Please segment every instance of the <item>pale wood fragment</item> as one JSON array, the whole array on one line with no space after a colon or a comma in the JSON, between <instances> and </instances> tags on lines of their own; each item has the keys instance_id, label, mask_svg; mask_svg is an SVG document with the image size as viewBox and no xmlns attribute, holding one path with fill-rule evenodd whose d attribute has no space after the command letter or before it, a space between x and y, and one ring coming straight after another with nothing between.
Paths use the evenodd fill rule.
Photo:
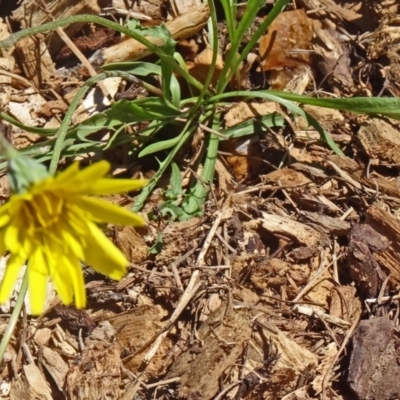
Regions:
<instances>
[{"instance_id":1,"label":"pale wood fragment","mask_svg":"<svg viewBox=\"0 0 400 400\"><path fill-rule=\"evenodd\" d=\"M325 79L334 86L336 92L342 93L343 91L347 93L353 89L354 85L350 68L350 52L344 41L342 36L327 23L323 23L318 20L313 23L314 29L314 34L316 37L314 40L313 46L316 53L320 58L318 66Z\"/></svg>"},{"instance_id":2,"label":"pale wood fragment","mask_svg":"<svg viewBox=\"0 0 400 400\"><path fill-rule=\"evenodd\" d=\"M34 334L33 339L36 344L40 346L46 345L49 341L51 337L51 334L52 332L50 328L44 327L46 328L41 328L36 330Z\"/></svg>"},{"instance_id":3,"label":"pale wood fragment","mask_svg":"<svg viewBox=\"0 0 400 400\"><path fill-rule=\"evenodd\" d=\"M369 174L369 178L365 176L364 171L357 162L349 158L333 155L327 157L328 161L332 162L338 167L350 175L353 180L358 183L358 184L361 189L363 185L374 192L377 190L382 196L382 194L394 197L400 200L400 188L394 181L390 181L386 178L376 172L372 172Z\"/></svg>"},{"instance_id":4,"label":"pale wood fragment","mask_svg":"<svg viewBox=\"0 0 400 400\"><path fill-rule=\"evenodd\" d=\"M387 238L391 243L389 247L385 251L374 253L375 259L382 265L390 270L391 274L391 279L394 279L397 283L400 282L400 221L388 212L377 205L374 205L368 209L366 215L366 222L379 233Z\"/></svg>"},{"instance_id":5,"label":"pale wood fragment","mask_svg":"<svg viewBox=\"0 0 400 400\"><path fill-rule=\"evenodd\" d=\"M400 132L390 124L381 119L375 118L369 120L365 125L361 126L357 134L357 137L361 144L364 150L371 159L372 162L377 165L385 165L389 166L396 165L396 166L400 165Z\"/></svg>"},{"instance_id":6,"label":"pale wood fragment","mask_svg":"<svg viewBox=\"0 0 400 400\"><path fill-rule=\"evenodd\" d=\"M140 59L151 54L151 51L145 46L130 37L126 40L111 47L97 51L90 59L93 66L98 67L102 65L117 62ZM196 34L198 32L204 27L207 22L209 15L209 9L207 4L203 4L203 5L192 10L184 15L178 17L173 20L166 23L166 25L172 36L176 40L185 39ZM145 37L155 45L160 46L163 44L163 38Z\"/></svg>"},{"instance_id":7,"label":"pale wood fragment","mask_svg":"<svg viewBox=\"0 0 400 400\"><path fill-rule=\"evenodd\" d=\"M329 313L331 316L340 318L351 323L354 319L359 317L362 311L362 307L360 299L356 295L357 289L353 286L337 286L332 289L331 298L330 308Z\"/></svg>"},{"instance_id":8,"label":"pale wood fragment","mask_svg":"<svg viewBox=\"0 0 400 400\"><path fill-rule=\"evenodd\" d=\"M43 82L48 82L57 74L51 57L44 42L39 40L37 36L34 38L28 37L20 40L16 45L16 49L25 75L29 82L33 82L36 87L41 87Z\"/></svg>"},{"instance_id":9,"label":"pale wood fragment","mask_svg":"<svg viewBox=\"0 0 400 400\"><path fill-rule=\"evenodd\" d=\"M302 211L301 214L309 220L317 228L315 229L321 230L326 233L335 235L340 236L344 236L348 234L350 230L351 226L349 222L341 220L340 218L331 217L327 215L324 215L320 213L315 213L307 211Z\"/></svg>"},{"instance_id":10,"label":"pale wood fragment","mask_svg":"<svg viewBox=\"0 0 400 400\"><path fill-rule=\"evenodd\" d=\"M53 398L48 384L42 375L38 367L34 364L30 364L28 365L24 365L23 368L22 375L16 380L12 386L10 393L10 400L52 400Z\"/></svg>"},{"instance_id":11,"label":"pale wood fragment","mask_svg":"<svg viewBox=\"0 0 400 400\"><path fill-rule=\"evenodd\" d=\"M183 15L189 12L194 8L198 7L202 5L202 1L200 0L170 0L171 7L174 13L174 16Z\"/></svg>"},{"instance_id":12,"label":"pale wood fragment","mask_svg":"<svg viewBox=\"0 0 400 400\"><path fill-rule=\"evenodd\" d=\"M62 392L64 385L66 376L68 372L69 368L67 364L59 354L59 353L53 350L46 346L43 346L43 352L42 363L46 369L49 374L51 375L59 390Z\"/></svg>"},{"instance_id":13,"label":"pale wood fragment","mask_svg":"<svg viewBox=\"0 0 400 400\"><path fill-rule=\"evenodd\" d=\"M262 212L262 218L249 221L243 224L246 228L255 229L261 227L274 234L282 235L290 238L303 245L308 246L318 245L324 242L326 239L325 235L324 235L313 228L304 224L282 216Z\"/></svg>"},{"instance_id":14,"label":"pale wood fragment","mask_svg":"<svg viewBox=\"0 0 400 400\"><path fill-rule=\"evenodd\" d=\"M239 102L237 103L233 103L231 107L224 115L225 126L229 128L245 121L251 118L277 113L278 109L277 103L273 102L264 102L260 103L254 102Z\"/></svg>"},{"instance_id":15,"label":"pale wood fragment","mask_svg":"<svg viewBox=\"0 0 400 400\"><path fill-rule=\"evenodd\" d=\"M275 184L284 188L288 188L291 187L295 189L298 188L300 189L306 185L315 186L315 184L304 174L293 169L279 169L265 175L261 175L261 180L262 178L263 183Z\"/></svg>"},{"instance_id":16,"label":"pale wood fragment","mask_svg":"<svg viewBox=\"0 0 400 400\"><path fill-rule=\"evenodd\" d=\"M11 94L11 87L12 77L6 74L13 70L14 62L12 57L8 56L6 57L1 57L0 60L0 108L3 109L7 106L10 100ZM5 73L4 75L3 70Z\"/></svg>"},{"instance_id":17,"label":"pale wood fragment","mask_svg":"<svg viewBox=\"0 0 400 400\"><path fill-rule=\"evenodd\" d=\"M132 371L136 371L142 363L144 355L147 349L146 346L147 342L159 332L163 330L164 324L159 322L165 317L160 307L143 304L129 311L118 315L109 319L110 323L117 330L117 339L129 353L138 353L123 360L125 367ZM146 370L148 374L159 374L163 367L163 355L151 361ZM166 346L163 352L164 354L168 351Z\"/></svg>"}]
</instances>

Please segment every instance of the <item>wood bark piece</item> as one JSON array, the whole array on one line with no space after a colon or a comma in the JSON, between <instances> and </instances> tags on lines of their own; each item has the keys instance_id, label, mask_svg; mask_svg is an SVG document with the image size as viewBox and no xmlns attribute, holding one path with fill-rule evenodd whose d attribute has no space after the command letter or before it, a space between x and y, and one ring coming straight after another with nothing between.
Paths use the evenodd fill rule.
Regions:
<instances>
[{"instance_id":1,"label":"wood bark piece","mask_svg":"<svg viewBox=\"0 0 400 400\"><path fill-rule=\"evenodd\" d=\"M326 76L330 84L334 86L338 93L344 92L349 93L352 89L354 85L350 68L350 52L341 35L336 31L324 26L320 21L314 21L314 33L316 37L313 42L313 46L316 53L320 58L318 62L318 68L324 76Z\"/></svg>"},{"instance_id":2,"label":"wood bark piece","mask_svg":"<svg viewBox=\"0 0 400 400\"><path fill-rule=\"evenodd\" d=\"M397 283L400 282L400 221L389 213L378 206L374 205L367 210L365 222L370 225L379 233L387 238L391 243L389 247L384 251L379 253L375 253L375 259L382 265L383 265L391 271L391 279L394 279Z\"/></svg>"},{"instance_id":3,"label":"wood bark piece","mask_svg":"<svg viewBox=\"0 0 400 400\"><path fill-rule=\"evenodd\" d=\"M356 286L359 290L362 296L369 298L375 297L378 293L378 290L387 276L381 269L375 258L375 253L385 251L390 244L389 240L367 224L356 224L352 226L349 238L348 261L349 274L352 280L356 282Z\"/></svg>"},{"instance_id":4,"label":"wood bark piece","mask_svg":"<svg viewBox=\"0 0 400 400\"><path fill-rule=\"evenodd\" d=\"M27 37L18 42L16 45L17 54L20 60L20 63L24 71L26 78L38 88L41 88L43 82L49 82L53 76L57 76L56 70L45 43L37 39L39 38L33 38Z\"/></svg>"},{"instance_id":5,"label":"wood bark piece","mask_svg":"<svg viewBox=\"0 0 400 400\"><path fill-rule=\"evenodd\" d=\"M10 100L11 92L11 86L12 78L19 78L12 73L14 68L15 62L14 56L10 55L9 49L1 49L0 52L0 71L0 109L4 109L8 104ZM0 40L3 40L9 37L8 26L0 19Z\"/></svg>"},{"instance_id":6,"label":"wood bark piece","mask_svg":"<svg viewBox=\"0 0 400 400\"><path fill-rule=\"evenodd\" d=\"M48 384L42 375L38 367L34 364L30 364L28 365L24 365L22 374L12 386L10 393L10 400L52 400L53 398Z\"/></svg>"},{"instance_id":7,"label":"wood bark piece","mask_svg":"<svg viewBox=\"0 0 400 400\"><path fill-rule=\"evenodd\" d=\"M306 77L309 75L304 68L310 66L311 59L310 58L311 41L313 36L312 21L307 16L303 8L280 13L274 21L270 25L265 35L260 38L259 45L259 55L261 62L261 66L264 71L271 71L269 82L274 89L283 90L295 74Z\"/></svg>"},{"instance_id":8,"label":"wood bark piece","mask_svg":"<svg viewBox=\"0 0 400 400\"><path fill-rule=\"evenodd\" d=\"M245 309L233 310L224 317L226 306L222 306L202 325L198 331L199 344L195 344L178 358L168 374L167 378L181 377L181 385L179 389L179 396L188 399L198 399L207 400L213 398L220 388L220 378L232 368L244 350L245 343L250 339L251 333L251 316L249 311Z\"/></svg>"},{"instance_id":9,"label":"wood bark piece","mask_svg":"<svg viewBox=\"0 0 400 400\"><path fill-rule=\"evenodd\" d=\"M269 375L272 376L271 382L272 388L275 398L281 398L296 389L299 380L302 374L306 371L310 372L316 368L319 360L317 355L308 350L306 347L299 344L284 332L271 323L267 317L263 315L257 318L257 332L253 333L252 341L258 351L252 351L252 346L250 346L249 353L250 358L257 359L258 362L265 362L265 359L260 359L260 355L264 353L266 348L270 348L273 353L272 357L276 356L276 361L271 365ZM272 378L280 376L279 380Z\"/></svg>"},{"instance_id":10,"label":"wood bark piece","mask_svg":"<svg viewBox=\"0 0 400 400\"><path fill-rule=\"evenodd\" d=\"M280 169L269 173L265 175L260 176L263 182L269 184L275 184L284 188L292 188L302 190L304 186L308 185L312 186L316 185L303 173L297 171L293 169Z\"/></svg>"},{"instance_id":11,"label":"wood bark piece","mask_svg":"<svg viewBox=\"0 0 400 400\"><path fill-rule=\"evenodd\" d=\"M299 0L298 6L303 5L306 9L313 10L318 10L321 15L326 16L328 15L337 17L340 20L344 20L350 22L356 23L360 18L361 20L362 15L350 9L346 9L336 4L336 2L332 0Z\"/></svg>"},{"instance_id":12,"label":"wood bark piece","mask_svg":"<svg viewBox=\"0 0 400 400\"><path fill-rule=\"evenodd\" d=\"M255 229L261 227L274 234L282 235L291 238L296 242L306 246L318 245L324 242L326 239L325 235L324 235L313 228L302 223L291 219L287 217L262 212L262 218L250 221L243 224L246 228Z\"/></svg>"},{"instance_id":13,"label":"wood bark piece","mask_svg":"<svg viewBox=\"0 0 400 400\"><path fill-rule=\"evenodd\" d=\"M245 121L249 119L266 115L271 114L277 113L279 109L276 102L268 102L268 101L260 103L254 102L241 102L233 103L228 111L224 115L225 126L229 128Z\"/></svg>"},{"instance_id":14,"label":"wood bark piece","mask_svg":"<svg viewBox=\"0 0 400 400\"><path fill-rule=\"evenodd\" d=\"M394 334L394 327L393 322L386 317L382 317L369 320L361 321L352 338L353 348L351 356L347 381L359 400L386 400L399 398L400 392L400 382L398 377L400 372L400 367L398 361L398 346L396 338Z\"/></svg>"},{"instance_id":15,"label":"wood bark piece","mask_svg":"<svg viewBox=\"0 0 400 400\"><path fill-rule=\"evenodd\" d=\"M97 51L90 59L94 67L99 67L104 64L119 62L130 60L136 60L142 58L151 54L151 51L146 47L132 38L128 38L127 40L103 50ZM187 38L194 35L202 29L207 22L209 15L209 10L208 5L205 4L196 8L185 14L178 17L173 20L166 23L167 27L171 33L172 37L176 40L186 39ZM163 38L145 37L154 44L160 46L163 44Z\"/></svg>"},{"instance_id":16,"label":"wood bark piece","mask_svg":"<svg viewBox=\"0 0 400 400\"><path fill-rule=\"evenodd\" d=\"M44 345L43 350L43 355L42 362L44 366L48 372L52 377L58 388L62 392L63 390L66 376L68 372L69 368L67 364L59 354L59 353Z\"/></svg>"},{"instance_id":17,"label":"wood bark piece","mask_svg":"<svg viewBox=\"0 0 400 400\"><path fill-rule=\"evenodd\" d=\"M303 216L307 219L312 222L316 229L321 230L325 233L339 236L343 236L348 234L350 230L350 223L346 221L341 220L340 218L336 218L321 214L322 213L315 213L306 211L302 211L301 214Z\"/></svg>"},{"instance_id":18,"label":"wood bark piece","mask_svg":"<svg viewBox=\"0 0 400 400\"><path fill-rule=\"evenodd\" d=\"M170 0L170 4L175 16L182 15L187 13L191 11L190 10L199 6L201 6L202 2L201 0Z\"/></svg>"},{"instance_id":19,"label":"wood bark piece","mask_svg":"<svg viewBox=\"0 0 400 400\"><path fill-rule=\"evenodd\" d=\"M360 142L363 149L372 160L373 164L377 165L396 166L400 166L400 142L399 131L394 128L393 126L381 119L376 118L372 119L369 119L367 124L361 127L357 133L357 137Z\"/></svg>"},{"instance_id":20,"label":"wood bark piece","mask_svg":"<svg viewBox=\"0 0 400 400\"><path fill-rule=\"evenodd\" d=\"M121 394L120 388L121 380L121 367L122 365L120 357L122 347L117 342L111 343L108 341L101 341L96 344L91 345L83 352L76 365L72 366L68 373L65 385L69 400L83 400L81 399L94 400L100 399L109 400L119 399Z\"/></svg>"},{"instance_id":21,"label":"wood bark piece","mask_svg":"<svg viewBox=\"0 0 400 400\"><path fill-rule=\"evenodd\" d=\"M378 189L379 193L398 198L400 198L400 189L398 185L394 182L389 180L381 175L375 172L370 173L369 178L365 177L364 170L358 163L353 160L349 158L333 155L326 158L351 176L351 178L360 183L360 188L364 185L374 190L374 191Z\"/></svg>"},{"instance_id":22,"label":"wood bark piece","mask_svg":"<svg viewBox=\"0 0 400 400\"><path fill-rule=\"evenodd\" d=\"M160 322L165 316L161 308L155 306L143 304L134 309L111 318L109 320L111 324L117 331L117 339L129 353L135 353L141 349L144 350L133 356L123 360L126 368L135 373L139 368L143 361L144 355L148 349L146 346L147 342L153 338L158 332L163 332L164 324ZM146 369L146 373L150 376L158 375L167 365L164 365L165 357L169 350L169 342L165 341L161 347L159 356L153 359Z\"/></svg>"}]
</instances>

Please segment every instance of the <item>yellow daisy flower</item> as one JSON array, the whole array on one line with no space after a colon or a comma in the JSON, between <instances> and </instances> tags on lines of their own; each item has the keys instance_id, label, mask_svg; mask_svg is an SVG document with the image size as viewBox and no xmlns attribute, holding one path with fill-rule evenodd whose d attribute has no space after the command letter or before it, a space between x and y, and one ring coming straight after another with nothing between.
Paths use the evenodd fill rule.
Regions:
<instances>
[{"instance_id":1,"label":"yellow daisy flower","mask_svg":"<svg viewBox=\"0 0 400 400\"><path fill-rule=\"evenodd\" d=\"M0 303L4 303L10 295L21 267L27 262L28 280L32 314L37 315L42 313L45 301L48 276L52 279L60 299L66 304L71 304L73 299L77 308L83 308L86 304L86 298L83 275L80 262L85 262L95 270L116 280L121 279L126 272L128 261L122 253L104 234L96 224L102 222L138 226L143 226L145 222L141 216L106 201L90 196L114 194L139 189L148 183L144 180L114 179L104 178L110 168L109 162L101 161L79 171L78 163L73 164L64 171L55 176L48 176L31 184L23 193L14 194L6 204L0 207L0 255L8 250L10 255L4 277L0 285Z\"/></svg>"}]
</instances>

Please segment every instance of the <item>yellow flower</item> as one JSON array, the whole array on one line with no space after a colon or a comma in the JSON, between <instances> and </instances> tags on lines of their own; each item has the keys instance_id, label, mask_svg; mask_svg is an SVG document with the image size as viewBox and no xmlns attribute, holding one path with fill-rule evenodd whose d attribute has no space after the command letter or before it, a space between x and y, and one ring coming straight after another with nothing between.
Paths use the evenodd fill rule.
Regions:
<instances>
[{"instance_id":1,"label":"yellow flower","mask_svg":"<svg viewBox=\"0 0 400 400\"><path fill-rule=\"evenodd\" d=\"M111 179L103 178L111 168L108 162L100 161L80 171L77 163L72 164L69 168L55 176L50 176L34 183L22 194L14 194L6 204L0 207L0 255L8 250L10 254L5 274L0 286L0 303L4 303L8 298L13 288L21 267L27 262L28 280L32 314L37 315L43 311L46 294L48 276L52 280L60 298L66 304L70 304L74 300L76 307L83 308L86 304L86 298L83 275L80 262L83 261L97 271L114 279L119 280L124 276L128 263L124 255L103 233L95 224L101 222L139 226L145 225L142 217L125 209L89 195L106 195L139 189L146 185L146 180Z\"/></svg>"}]
</instances>

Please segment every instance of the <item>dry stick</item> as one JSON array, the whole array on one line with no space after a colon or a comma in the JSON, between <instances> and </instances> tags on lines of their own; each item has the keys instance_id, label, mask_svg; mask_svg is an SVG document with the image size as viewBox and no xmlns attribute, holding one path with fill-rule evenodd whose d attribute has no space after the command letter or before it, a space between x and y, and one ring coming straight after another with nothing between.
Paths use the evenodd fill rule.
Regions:
<instances>
[{"instance_id":1,"label":"dry stick","mask_svg":"<svg viewBox=\"0 0 400 400\"><path fill-rule=\"evenodd\" d=\"M332 254L333 262L333 280L338 284L340 284L338 269L337 258L338 254L337 253L339 246L335 237L333 240L333 250Z\"/></svg>"},{"instance_id":2,"label":"dry stick","mask_svg":"<svg viewBox=\"0 0 400 400\"><path fill-rule=\"evenodd\" d=\"M165 385L176 382L178 382L182 379L179 377L175 377L177 378L172 378L161 381L160 381L147 385L146 384L148 390L149 389L156 387Z\"/></svg>"},{"instance_id":3,"label":"dry stick","mask_svg":"<svg viewBox=\"0 0 400 400\"><path fill-rule=\"evenodd\" d=\"M233 193L232 196L238 196L255 192L258 192L262 190L272 190L277 191L275 190L290 189L298 189L305 188L310 185L308 182L307 184L299 185L296 186L290 185L279 186L275 185L263 185L255 186L249 189L244 190L239 192ZM224 153L220 152L218 153L222 154Z\"/></svg>"},{"instance_id":4,"label":"dry stick","mask_svg":"<svg viewBox=\"0 0 400 400\"><path fill-rule=\"evenodd\" d=\"M26 342L21 345L23 346L21 346L25 356L29 364L34 364L35 362L33 358L29 348Z\"/></svg>"},{"instance_id":5,"label":"dry stick","mask_svg":"<svg viewBox=\"0 0 400 400\"><path fill-rule=\"evenodd\" d=\"M225 239L219 232L215 232L215 236L219 239L224 246L234 254L237 254L237 250L235 249L231 246L229 244Z\"/></svg>"},{"instance_id":6,"label":"dry stick","mask_svg":"<svg viewBox=\"0 0 400 400\"><path fill-rule=\"evenodd\" d=\"M182 256L180 257L169 265L169 268L172 272L176 281L176 283L180 291L183 292L184 290L180 277L178 272L177 267L182 263L196 251L198 246L196 244L194 247Z\"/></svg>"},{"instance_id":7,"label":"dry stick","mask_svg":"<svg viewBox=\"0 0 400 400\"><path fill-rule=\"evenodd\" d=\"M86 68L91 76L93 77L97 75L97 73L88 60L75 44L73 42L61 27L55 28L59 36ZM109 100L112 100L112 97L107 88L103 82L99 82L98 85L102 91L104 96L109 98ZM42 2L40 7L49 17L53 22L55 19L49 9L48 11L47 5Z\"/></svg>"},{"instance_id":8,"label":"dry stick","mask_svg":"<svg viewBox=\"0 0 400 400\"><path fill-rule=\"evenodd\" d=\"M341 169L335 164L331 161L327 160L327 163L338 173L341 178L348 182L356 188L360 190L364 189L363 188L361 184L352 178L351 177L349 174Z\"/></svg>"},{"instance_id":9,"label":"dry stick","mask_svg":"<svg viewBox=\"0 0 400 400\"><path fill-rule=\"evenodd\" d=\"M241 381L237 381L232 383L223 389L214 399L215 400L219 400L223 398L224 398L225 394L240 384L241 384Z\"/></svg>"},{"instance_id":10,"label":"dry stick","mask_svg":"<svg viewBox=\"0 0 400 400\"><path fill-rule=\"evenodd\" d=\"M27 87L30 87L34 89L36 93L39 93L39 91L35 86L35 85L25 78L17 74L12 73L3 69L0 69L0 75L3 75L9 77L18 81L22 84Z\"/></svg>"},{"instance_id":11,"label":"dry stick","mask_svg":"<svg viewBox=\"0 0 400 400\"><path fill-rule=\"evenodd\" d=\"M377 304L381 304L384 293L386 289L388 283L391 277L391 274L389 274L385 279L382 284L377 298Z\"/></svg>"},{"instance_id":12,"label":"dry stick","mask_svg":"<svg viewBox=\"0 0 400 400\"><path fill-rule=\"evenodd\" d=\"M225 209L219 212L218 211L218 215L205 240L202 250L201 250L196 263L196 267L198 268L204 264L204 259L206 255L211 244L212 240L215 235L218 228L222 220L225 216L226 207Z\"/></svg>"},{"instance_id":13,"label":"dry stick","mask_svg":"<svg viewBox=\"0 0 400 400\"><path fill-rule=\"evenodd\" d=\"M329 375L340 355L342 353L348 342L359 322L361 317L361 314L359 314L349 329L343 341L341 346L338 351L336 355L327 369L323 377L322 384L322 394L324 400L325 398L325 387L327 383Z\"/></svg>"},{"instance_id":14,"label":"dry stick","mask_svg":"<svg viewBox=\"0 0 400 400\"><path fill-rule=\"evenodd\" d=\"M352 185L356 188L360 190L364 190L366 193L375 194L379 194L379 187L376 187L376 189L372 189L366 186L361 184L355 180L346 172L341 169L335 164L327 159L327 162L338 174L342 179ZM379 199L393 201L399 203L400 199L399 198L385 195L381 195Z\"/></svg>"},{"instance_id":15,"label":"dry stick","mask_svg":"<svg viewBox=\"0 0 400 400\"><path fill-rule=\"evenodd\" d=\"M91 76L93 77L97 75L97 73L88 60L84 55L76 46L72 41L66 34L63 29L59 27L60 28L56 28L56 31L65 43L71 50L86 68ZM104 96L109 98L109 100L112 100L112 96L103 82L98 82L98 86L102 91Z\"/></svg>"},{"instance_id":16,"label":"dry stick","mask_svg":"<svg viewBox=\"0 0 400 400\"><path fill-rule=\"evenodd\" d=\"M157 337L150 349L144 357L143 360L148 365L156 353L162 342L169 332L169 331L177 320L191 299L197 291L201 285L201 282L197 282L199 277L199 271L195 270L192 274L189 283L178 304L177 307L171 316L169 320L168 328Z\"/></svg>"},{"instance_id":17,"label":"dry stick","mask_svg":"<svg viewBox=\"0 0 400 400\"><path fill-rule=\"evenodd\" d=\"M396 294L398 295L388 296L382 296L381 301L381 302L377 304L381 304L390 300L399 300L400 298L400 294ZM369 298L364 301L368 304L370 304L377 303L378 299L376 298Z\"/></svg>"}]
</instances>

